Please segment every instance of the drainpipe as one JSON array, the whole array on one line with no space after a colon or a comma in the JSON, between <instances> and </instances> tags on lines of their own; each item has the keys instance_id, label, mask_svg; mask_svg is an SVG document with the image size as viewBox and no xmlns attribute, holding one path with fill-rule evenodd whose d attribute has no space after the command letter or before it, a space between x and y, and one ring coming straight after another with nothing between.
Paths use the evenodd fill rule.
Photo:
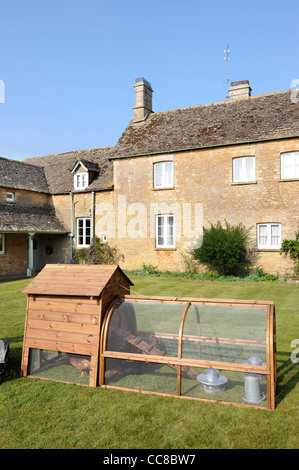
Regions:
<instances>
[{"instance_id":1,"label":"drainpipe","mask_svg":"<svg viewBox=\"0 0 299 470\"><path fill-rule=\"evenodd\" d=\"M74 230L74 218L75 208L74 197L73 192L70 192L71 200L71 233L69 234L70 240L70 257L71 263L73 260L73 248Z\"/></svg>"},{"instance_id":2,"label":"drainpipe","mask_svg":"<svg viewBox=\"0 0 299 470\"><path fill-rule=\"evenodd\" d=\"M91 218L91 242L94 238L95 230L95 193L96 192L92 191L92 201Z\"/></svg>"},{"instance_id":3,"label":"drainpipe","mask_svg":"<svg viewBox=\"0 0 299 470\"><path fill-rule=\"evenodd\" d=\"M33 250L33 238L35 234L33 233L28 233L28 260L27 277L31 277L34 276L34 269Z\"/></svg>"}]
</instances>

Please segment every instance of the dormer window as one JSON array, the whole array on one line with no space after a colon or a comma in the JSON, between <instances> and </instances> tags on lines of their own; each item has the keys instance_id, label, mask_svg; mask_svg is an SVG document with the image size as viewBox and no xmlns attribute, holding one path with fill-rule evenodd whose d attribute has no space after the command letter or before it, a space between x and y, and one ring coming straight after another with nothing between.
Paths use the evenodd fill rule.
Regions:
<instances>
[{"instance_id":1,"label":"dormer window","mask_svg":"<svg viewBox=\"0 0 299 470\"><path fill-rule=\"evenodd\" d=\"M85 189L88 185L88 172L81 172L79 173L75 173L74 178L74 186L76 190L78 190Z\"/></svg>"},{"instance_id":2,"label":"dormer window","mask_svg":"<svg viewBox=\"0 0 299 470\"><path fill-rule=\"evenodd\" d=\"M78 160L75 165L71 171L74 176L74 189L80 191L85 190L90 185L100 172L100 169L97 164L88 161Z\"/></svg>"},{"instance_id":3,"label":"dormer window","mask_svg":"<svg viewBox=\"0 0 299 470\"><path fill-rule=\"evenodd\" d=\"M86 164L79 160L75 165L72 170L71 170L74 175L74 189L77 190L82 190L86 189L89 185L90 184L90 180L89 169Z\"/></svg>"},{"instance_id":4,"label":"dormer window","mask_svg":"<svg viewBox=\"0 0 299 470\"><path fill-rule=\"evenodd\" d=\"M7 192L6 195L6 202L14 202L15 200L15 193L11 192Z\"/></svg>"}]
</instances>

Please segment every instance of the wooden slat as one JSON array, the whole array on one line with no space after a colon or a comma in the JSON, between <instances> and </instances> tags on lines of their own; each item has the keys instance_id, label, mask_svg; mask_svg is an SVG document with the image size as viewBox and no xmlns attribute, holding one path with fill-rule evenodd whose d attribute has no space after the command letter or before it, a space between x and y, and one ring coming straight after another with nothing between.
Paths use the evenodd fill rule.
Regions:
<instances>
[{"instance_id":1,"label":"wooden slat","mask_svg":"<svg viewBox=\"0 0 299 470\"><path fill-rule=\"evenodd\" d=\"M27 331L31 329L47 330L52 332L56 331L67 332L72 332L76 334L82 334L80 333L87 334L96 335L98 332L98 325L93 325L82 323L75 323L56 321L36 320L28 318L27 323Z\"/></svg>"},{"instance_id":2,"label":"wooden slat","mask_svg":"<svg viewBox=\"0 0 299 470\"><path fill-rule=\"evenodd\" d=\"M177 365L202 368L214 368L222 370L229 370L239 372L249 372L259 374L266 375L270 374L270 368L266 366L255 366L247 364L230 363L226 362L214 361L210 361L195 359L187 359L183 358L179 360L178 358L167 356L159 356L145 355L133 353L126 353L111 351L105 351L102 355L106 358L115 358L139 361L148 362L158 363L170 365L170 364Z\"/></svg>"},{"instance_id":3,"label":"wooden slat","mask_svg":"<svg viewBox=\"0 0 299 470\"><path fill-rule=\"evenodd\" d=\"M38 294L39 295L30 294L28 295L29 300L32 304L38 301L42 301L56 303L73 303L92 304L94 305L98 300L97 298L93 299L88 298L90 297L82 296L77 296L53 295L44 294L46 295Z\"/></svg>"},{"instance_id":4,"label":"wooden slat","mask_svg":"<svg viewBox=\"0 0 299 470\"><path fill-rule=\"evenodd\" d=\"M59 341L66 342L70 342L78 344L97 344L97 336L89 334L77 334L61 331L55 331L49 330L37 329L27 328L26 331L26 338L45 340Z\"/></svg>"},{"instance_id":5,"label":"wooden slat","mask_svg":"<svg viewBox=\"0 0 299 470\"><path fill-rule=\"evenodd\" d=\"M69 342L58 341L52 340L54 341L35 338L26 338L26 346L29 351L29 348L42 349L52 351L66 352L70 353L88 355L94 355L96 352L96 345L88 344L81 344Z\"/></svg>"},{"instance_id":6,"label":"wooden slat","mask_svg":"<svg viewBox=\"0 0 299 470\"><path fill-rule=\"evenodd\" d=\"M264 307L265 309L268 305L272 305L275 303L272 301L244 300L236 299L213 299L203 298L175 297L147 296L139 296L130 294L132 295L126 295L120 300L135 301L146 301L150 300L152 301L156 300L160 302L167 302L184 303L191 302L192 304L205 305L212 305L219 306L223 305L232 306L245 306L260 307L258 308Z\"/></svg>"},{"instance_id":7,"label":"wooden slat","mask_svg":"<svg viewBox=\"0 0 299 470\"><path fill-rule=\"evenodd\" d=\"M62 312L62 313L66 312L84 314L92 314L90 313L97 314L99 311L99 306L94 302L89 304L87 303L76 302L74 299L73 302L62 302L42 301L38 300L35 302L30 302L29 306L30 306L29 312L40 311L45 311L50 312L48 311Z\"/></svg>"},{"instance_id":8,"label":"wooden slat","mask_svg":"<svg viewBox=\"0 0 299 470\"><path fill-rule=\"evenodd\" d=\"M85 313L80 314L78 313L69 313L68 311L64 312L55 311L39 310L33 310L31 309L28 315L28 319L38 320L53 321L58 321L68 323L79 323L79 324L83 323L87 325L95 325L99 324L99 314L92 315Z\"/></svg>"}]
</instances>

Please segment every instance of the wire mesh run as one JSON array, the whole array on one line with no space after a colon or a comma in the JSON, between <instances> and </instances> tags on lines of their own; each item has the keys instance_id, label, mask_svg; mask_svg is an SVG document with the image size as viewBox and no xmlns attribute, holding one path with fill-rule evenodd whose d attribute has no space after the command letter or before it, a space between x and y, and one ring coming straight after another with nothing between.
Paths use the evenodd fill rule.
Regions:
<instances>
[{"instance_id":1,"label":"wire mesh run","mask_svg":"<svg viewBox=\"0 0 299 470\"><path fill-rule=\"evenodd\" d=\"M90 356L68 353L45 350L31 348L29 355L28 374L32 376L60 381L85 385L89 385Z\"/></svg>"},{"instance_id":2,"label":"wire mesh run","mask_svg":"<svg viewBox=\"0 0 299 470\"><path fill-rule=\"evenodd\" d=\"M126 296L113 304L104 319L101 354L102 368L100 385L111 387L213 401L273 409L275 405L276 359L275 346L275 323L274 306L272 302L185 299L173 300L159 298Z\"/></svg>"}]
</instances>

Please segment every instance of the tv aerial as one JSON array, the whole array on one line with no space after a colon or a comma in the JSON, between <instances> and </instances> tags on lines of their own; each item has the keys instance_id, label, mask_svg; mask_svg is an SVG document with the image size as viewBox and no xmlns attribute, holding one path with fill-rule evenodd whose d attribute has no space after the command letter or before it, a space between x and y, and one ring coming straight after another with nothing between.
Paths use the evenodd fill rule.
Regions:
<instances>
[{"instance_id":1,"label":"tv aerial","mask_svg":"<svg viewBox=\"0 0 299 470\"><path fill-rule=\"evenodd\" d=\"M226 62L226 95L226 99L229 99L229 85L228 68L228 63L230 59L230 55L229 43L224 51L225 55L224 59Z\"/></svg>"}]
</instances>

